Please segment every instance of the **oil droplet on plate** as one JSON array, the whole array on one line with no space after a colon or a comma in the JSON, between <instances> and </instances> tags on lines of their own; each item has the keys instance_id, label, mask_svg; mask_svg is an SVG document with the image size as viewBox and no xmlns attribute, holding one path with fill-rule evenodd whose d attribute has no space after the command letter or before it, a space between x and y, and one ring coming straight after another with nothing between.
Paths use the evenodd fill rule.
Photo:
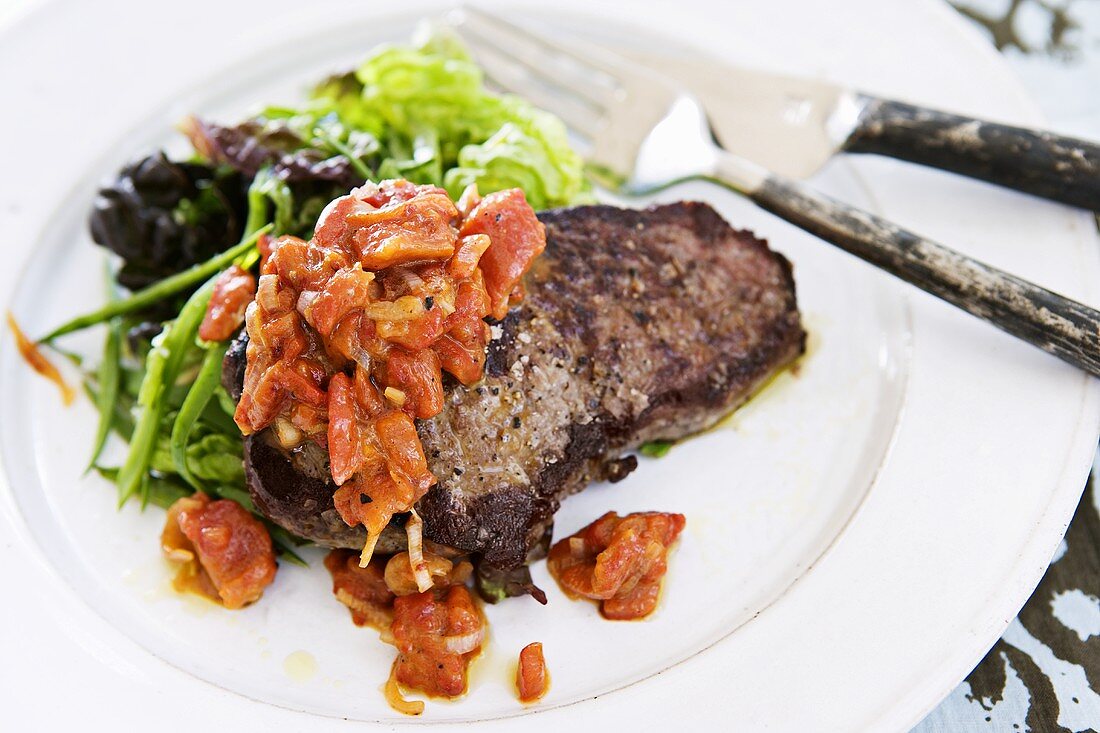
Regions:
<instances>
[{"instance_id":1,"label":"oil droplet on plate","mask_svg":"<svg viewBox=\"0 0 1100 733\"><path fill-rule=\"evenodd\" d=\"M285 674L291 679L297 682L305 682L311 679L317 672L318 667L315 658L308 652L299 650L291 653L284 659L283 666Z\"/></svg>"}]
</instances>

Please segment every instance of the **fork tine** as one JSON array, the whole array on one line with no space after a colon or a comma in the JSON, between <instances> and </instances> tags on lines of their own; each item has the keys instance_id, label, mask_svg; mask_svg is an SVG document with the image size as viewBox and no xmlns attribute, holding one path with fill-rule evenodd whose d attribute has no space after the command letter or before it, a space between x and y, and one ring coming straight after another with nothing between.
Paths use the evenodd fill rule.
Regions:
<instances>
[{"instance_id":1,"label":"fork tine","mask_svg":"<svg viewBox=\"0 0 1100 733\"><path fill-rule=\"evenodd\" d=\"M605 107L618 101L622 86L611 62L579 49L571 49L504 19L476 8L466 7L461 13L463 27L480 37L537 74L600 107Z\"/></svg>"},{"instance_id":2,"label":"fork tine","mask_svg":"<svg viewBox=\"0 0 1100 733\"><path fill-rule=\"evenodd\" d=\"M603 115L561 86L551 86L532 74L525 66L518 63L514 58L486 45L477 44L475 47L479 62L489 80L505 91L520 95L532 102L535 106L546 110L561 118L570 129L591 141L603 125ZM475 40L468 34L467 39Z\"/></svg>"}]
</instances>

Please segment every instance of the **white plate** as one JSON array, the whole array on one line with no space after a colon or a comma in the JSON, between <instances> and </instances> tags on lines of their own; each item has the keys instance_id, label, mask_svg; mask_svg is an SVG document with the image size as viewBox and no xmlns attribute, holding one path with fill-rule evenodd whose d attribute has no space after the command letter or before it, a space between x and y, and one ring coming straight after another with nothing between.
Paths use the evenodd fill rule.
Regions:
<instances>
[{"instance_id":1,"label":"white plate","mask_svg":"<svg viewBox=\"0 0 1100 733\"><path fill-rule=\"evenodd\" d=\"M471 694L458 704L430 703L422 722L494 721L544 730L620 722L677 725L721 721L780 730L904 729L915 722L962 678L1007 624L1042 574L1079 497L1098 430L1100 390L1082 374L890 279L724 193L694 185L662 197L706 198L736 225L754 228L793 260L811 347L797 377L784 377L722 428L685 444L614 487L594 487L564 504L558 533L572 531L608 508L682 510L690 523L672 564L662 608L650 622L603 623L590 605L567 602L539 566L536 576L552 599L547 608L523 598L490 608L491 651L475 665ZM95 422L87 403L63 411L53 389L20 364L5 334L0 361L0 453L8 485L0 493L0 587L5 588L5 622L0 627L0 688L5 690L4 720L128 729L154 721L161 730L194 730L197 725L327 731L341 718L399 723L377 692L393 652L356 627L333 599L317 554L309 571L285 565L261 604L233 614L165 592L169 571L156 554L161 512L114 511L110 486L80 475ZM190 110L231 119L257 102L292 99L305 81L352 62L377 41L405 39L412 17L382 18L361 3L328 4L322 9L287 0L244 5L198 0L176 11L155 3L52 3L5 31L1 54L0 99L7 113L0 154L6 165L0 189L9 266L0 271L0 295L33 334L99 301L98 252L87 243L83 222L96 182L133 155L171 140L171 123ZM631 4L632 31L619 24L617 5L569 0L555 17L535 16L544 27L638 48L660 44L661 34L735 62L849 81L870 90L1022 123L1042 123L993 53L944 6L856 0L824 4L791 2ZM1085 215L986 186L887 160L836 161L815 181L825 190L1074 297L1096 301L1097 241ZM543 640L555 682L547 699L529 715L511 697L510 664L521 645ZM98 333L73 338L73 347L94 350ZM407 2L402 11L427 14L430 3Z\"/></svg>"}]
</instances>

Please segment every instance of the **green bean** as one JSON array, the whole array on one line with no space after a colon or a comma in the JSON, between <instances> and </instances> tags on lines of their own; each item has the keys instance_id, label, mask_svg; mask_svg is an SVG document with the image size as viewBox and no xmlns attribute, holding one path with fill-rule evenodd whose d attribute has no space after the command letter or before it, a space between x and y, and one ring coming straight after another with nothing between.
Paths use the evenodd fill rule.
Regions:
<instances>
[{"instance_id":1,"label":"green bean","mask_svg":"<svg viewBox=\"0 0 1100 733\"><path fill-rule=\"evenodd\" d=\"M253 514L257 513L256 509L250 495L246 490L235 487L221 485L211 491L216 494L221 498L228 499L236 502Z\"/></svg>"},{"instance_id":2,"label":"green bean","mask_svg":"<svg viewBox=\"0 0 1100 733\"><path fill-rule=\"evenodd\" d=\"M164 352L158 345L149 351L146 361L146 372L139 391L137 403L137 418L130 439L130 448L125 462L117 474L116 483L119 493L119 505L123 505L138 488L145 474L154 446L158 427L161 393L164 389L163 378L167 360Z\"/></svg>"},{"instance_id":3,"label":"green bean","mask_svg":"<svg viewBox=\"0 0 1100 733\"><path fill-rule=\"evenodd\" d=\"M284 529L269 522L265 522L273 541L273 543L281 556L294 564L304 567L308 567L308 563L299 555L293 549L295 545L292 535Z\"/></svg>"},{"instance_id":4,"label":"green bean","mask_svg":"<svg viewBox=\"0 0 1100 733\"><path fill-rule=\"evenodd\" d=\"M210 278L188 299L175 320L167 323L156 339L146 358L146 370L138 395L138 414L128 456L120 470L118 478L119 504L124 504L142 485L142 480L148 470L164 411L164 398L167 389L175 383L188 347L194 342L214 287L216 276Z\"/></svg>"},{"instance_id":5,"label":"green bean","mask_svg":"<svg viewBox=\"0 0 1100 733\"><path fill-rule=\"evenodd\" d=\"M271 226L280 233L285 233L277 224L286 224L285 220L288 215L285 209L289 208L286 198L289 194L286 184L277 178L270 167L265 167L258 171L248 189L248 215L245 227L245 232L259 229L268 219L268 200L276 205L275 221Z\"/></svg>"},{"instance_id":6,"label":"green bean","mask_svg":"<svg viewBox=\"0 0 1100 733\"><path fill-rule=\"evenodd\" d=\"M133 432L134 426L131 411L133 407L133 398L124 393L119 393L112 408L112 418L111 427L124 441L129 441ZM98 403L99 399L98 388L86 377L83 381L84 391L91 402Z\"/></svg>"},{"instance_id":7,"label":"green bean","mask_svg":"<svg viewBox=\"0 0 1100 733\"><path fill-rule=\"evenodd\" d=\"M217 274L239 258L254 250L259 237L271 230L271 224L253 232L238 244L204 262L155 283L123 299L109 303L96 311L77 317L58 327L40 339L39 342L49 342L58 337L105 321L117 316L141 310L165 298Z\"/></svg>"},{"instance_id":8,"label":"green bean","mask_svg":"<svg viewBox=\"0 0 1100 733\"><path fill-rule=\"evenodd\" d=\"M148 502L167 510L174 502L183 497L189 495L188 489L171 478L147 475L143 481ZM95 466L94 470L107 481L116 482L120 468Z\"/></svg>"},{"instance_id":9,"label":"green bean","mask_svg":"<svg viewBox=\"0 0 1100 733\"><path fill-rule=\"evenodd\" d=\"M120 382L122 327L121 318L116 317L107 321L107 332L101 361L97 370L97 380L98 392L95 401L99 415L99 419L91 457L86 468L85 473L95 465L101 454L114 422L115 405L118 397ZM108 265L105 268L109 303L117 301L118 293Z\"/></svg>"},{"instance_id":10,"label":"green bean","mask_svg":"<svg viewBox=\"0 0 1100 733\"><path fill-rule=\"evenodd\" d=\"M143 480L143 506L150 503L163 509L167 509L179 499L190 495L189 490L177 482L167 478L147 474Z\"/></svg>"},{"instance_id":11,"label":"green bean","mask_svg":"<svg viewBox=\"0 0 1100 733\"><path fill-rule=\"evenodd\" d=\"M215 393L208 402L200 417L203 424L215 431L235 437L241 437L240 429L236 424L232 415L226 413L220 403L216 388Z\"/></svg>"},{"instance_id":12,"label":"green bean","mask_svg":"<svg viewBox=\"0 0 1100 733\"><path fill-rule=\"evenodd\" d=\"M224 342L211 345L208 349L201 367L178 412L170 434L170 452L177 472L190 485L197 490L202 490L202 484L192 472L188 464L186 451L188 439L195 424L207 405L219 383L222 361L229 344Z\"/></svg>"},{"instance_id":13,"label":"green bean","mask_svg":"<svg viewBox=\"0 0 1100 733\"><path fill-rule=\"evenodd\" d=\"M249 270L255 265L260 258L260 253L258 249L254 249L244 254L237 263L242 269Z\"/></svg>"},{"instance_id":14,"label":"green bean","mask_svg":"<svg viewBox=\"0 0 1100 733\"><path fill-rule=\"evenodd\" d=\"M121 330L121 319L114 318L109 321L102 358L97 371L98 394L96 400L96 404L99 415L98 425L91 456L85 471L89 470L96 462L101 454L114 422L114 412L119 390Z\"/></svg>"},{"instance_id":15,"label":"green bean","mask_svg":"<svg viewBox=\"0 0 1100 733\"><path fill-rule=\"evenodd\" d=\"M245 231L249 231L260 226L262 222L266 220L268 216L267 198L261 186L266 182L265 176L270 175L269 169L265 168L257 172L248 190L248 215L245 226Z\"/></svg>"},{"instance_id":16,"label":"green bean","mask_svg":"<svg viewBox=\"0 0 1100 733\"><path fill-rule=\"evenodd\" d=\"M117 479L118 471L118 467L111 467L95 466L94 469L100 476L114 483Z\"/></svg>"}]
</instances>

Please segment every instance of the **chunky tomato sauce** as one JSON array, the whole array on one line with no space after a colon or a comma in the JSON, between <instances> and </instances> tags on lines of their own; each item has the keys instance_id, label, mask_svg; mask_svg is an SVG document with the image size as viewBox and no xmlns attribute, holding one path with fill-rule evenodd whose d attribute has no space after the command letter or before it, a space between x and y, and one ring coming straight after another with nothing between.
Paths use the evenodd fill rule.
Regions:
<instances>
[{"instance_id":1,"label":"chunky tomato sauce","mask_svg":"<svg viewBox=\"0 0 1100 733\"><path fill-rule=\"evenodd\" d=\"M388 559L373 557L366 567L359 567L357 554L347 550L332 550L324 562L332 576L334 595L351 611L354 624L373 626L382 633L382 639L397 646L398 652L386 690L386 698L395 709L412 716L422 712L424 704L403 699L398 685L432 696L455 697L466 691L469 664L480 651L487 632L487 623L465 584L472 572L472 565L465 559L456 562L429 551L424 553L423 564L433 581L431 589L421 593L408 552L397 553Z\"/></svg>"},{"instance_id":2,"label":"chunky tomato sauce","mask_svg":"<svg viewBox=\"0 0 1100 733\"><path fill-rule=\"evenodd\" d=\"M526 646L521 650L517 667L516 682L518 696L521 702L528 703L536 702L545 695L549 687L549 675L543 653L543 648L541 642L534 642Z\"/></svg>"},{"instance_id":3,"label":"chunky tomato sauce","mask_svg":"<svg viewBox=\"0 0 1100 733\"><path fill-rule=\"evenodd\" d=\"M609 512L577 533L558 542L552 548L547 559L549 571L566 593L575 598L582 597L598 601L603 617L615 620L631 620L647 616L656 608L662 581L667 569L667 552L686 524L682 514L652 512L634 513L621 518L615 512Z\"/></svg>"},{"instance_id":4,"label":"chunky tomato sauce","mask_svg":"<svg viewBox=\"0 0 1100 733\"><path fill-rule=\"evenodd\" d=\"M332 550L325 558L324 563L333 580L333 592L336 598L350 610L353 622L358 626L369 626L381 631L387 629L392 621L392 607L394 595L387 586L384 576L386 561L382 558L373 558L366 567L360 567L358 554L347 550Z\"/></svg>"},{"instance_id":5,"label":"chunky tomato sauce","mask_svg":"<svg viewBox=\"0 0 1100 733\"><path fill-rule=\"evenodd\" d=\"M204 493L198 492L192 496L179 499L169 509L161 540L167 558L181 564L175 580L176 589L197 592L219 602L228 609L238 609L259 599L274 579L277 567L271 538L263 524L237 503L230 500L212 500Z\"/></svg>"},{"instance_id":6,"label":"chunky tomato sauce","mask_svg":"<svg viewBox=\"0 0 1100 733\"><path fill-rule=\"evenodd\" d=\"M244 387L235 418L245 435L271 426L285 448L311 440L327 448L336 492L333 503L348 526L365 525L369 536L360 561L367 564L377 537L395 513L408 511L436 480L429 470L413 420L432 418L443 409L443 371L467 386L481 379L490 332L485 317L502 317L520 293L520 280L545 245L545 232L519 188L480 197L471 189L455 204L441 188L394 180L364 186L328 205L310 242L287 236L272 241L263 263L255 300L248 308L245 321L250 338Z\"/></svg>"},{"instance_id":7,"label":"chunky tomato sauce","mask_svg":"<svg viewBox=\"0 0 1100 733\"><path fill-rule=\"evenodd\" d=\"M480 651L486 632L484 620L469 591L464 585L456 585L446 589L440 588L396 598L394 604L394 618L391 630L398 653L393 675L400 684L432 696L456 697L466 692L468 665Z\"/></svg>"},{"instance_id":8,"label":"chunky tomato sauce","mask_svg":"<svg viewBox=\"0 0 1100 733\"><path fill-rule=\"evenodd\" d=\"M206 341L225 341L231 338L244 321L247 306L254 299L256 291L256 281L252 274L237 265L233 265L219 275L215 281L213 292L199 330L199 337Z\"/></svg>"}]
</instances>

